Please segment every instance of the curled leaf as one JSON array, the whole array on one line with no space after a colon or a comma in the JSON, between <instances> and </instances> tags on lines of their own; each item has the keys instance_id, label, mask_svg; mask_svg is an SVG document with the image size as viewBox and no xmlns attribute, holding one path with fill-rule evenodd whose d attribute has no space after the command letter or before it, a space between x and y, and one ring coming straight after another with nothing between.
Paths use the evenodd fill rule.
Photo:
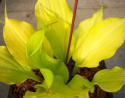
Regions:
<instances>
[{"instance_id":1,"label":"curled leaf","mask_svg":"<svg viewBox=\"0 0 125 98\"><path fill-rule=\"evenodd\" d=\"M44 81L40 86L46 88L45 89L47 93L48 92L54 80L54 76L52 72L48 69L43 68L41 69L40 70L44 78ZM34 87L38 88L39 86L39 85L37 87L37 85Z\"/></svg>"},{"instance_id":2,"label":"curled leaf","mask_svg":"<svg viewBox=\"0 0 125 98\"><path fill-rule=\"evenodd\" d=\"M67 4L65 0L52 0L54 1L48 0L38 0L37 4L36 2L36 7L35 11L36 15L38 28L39 30L44 28L44 25L53 24L48 28L48 32L45 35L48 40L50 43L52 47L53 53L56 58L62 60L64 63L65 61L67 50L69 38L70 28L70 26L72 18L72 13ZM74 48L74 35L73 38L70 50L69 58L69 60L71 56ZM58 2L58 6L57 4Z\"/></svg>"},{"instance_id":3,"label":"curled leaf","mask_svg":"<svg viewBox=\"0 0 125 98\"><path fill-rule=\"evenodd\" d=\"M62 76L65 82L65 84L68 80L69 74L68 75L68 70L64 63L61 60L52 58L53 57L48 56L44 49L43 45L44 35L45 30L43 30L45 29L38 31L32 35L27 44L27 53L28 59L32 67L42 69L42 68L49 69L54 75L58 75ZM64 72L65 70L65 74Z\"/></svg>"},{"instance_id":4,"label":"curled leaf","mask_svg":"<svg viewBox=\"0 0 125 98\"><path fill-rule=\"evenodd\" d=\"M108 92L115 92L119 90L120 90L120 89L124 84L125 86L125 69L119 67L115 67L112 69L105 69L101 71L100 71L97 73L96 73L92 82L94 85L96 84L100 86L101 88L102 89Z\"/></svg>"},{"instance_id":5,"label":"curled leaf","mask_svg":"<svg viewBox=\"0 0 125 98\"><path fill-rule=\"evenodd\" d=\"M46 37L44 35L43 45L46 53L51 57L53 57L53 51L50 43Z\"/></svg>"}]
</instances>

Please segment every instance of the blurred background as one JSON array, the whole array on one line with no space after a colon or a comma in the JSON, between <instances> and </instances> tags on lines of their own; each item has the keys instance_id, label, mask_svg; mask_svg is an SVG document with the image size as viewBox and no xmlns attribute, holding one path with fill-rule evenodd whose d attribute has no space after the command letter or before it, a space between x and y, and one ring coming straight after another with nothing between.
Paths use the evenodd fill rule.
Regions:
<instances>
[{"instance_id":1,"label":"blurred background","mask_svg":"<svg viewBox=\"0 0 125 98\"><path fill-rule=\"evenodd\" d=\"M31 24L36 28L36 22L34 10L35 4L38 1L36 0L7 0L8 17L12 19L15 19L25 21ZM102 3L102 0L79 0L79 2L78 7L76 20L75 27L76 28L81 21L88 18L91 18L94 13L98 11ZM125 0L103 0L104 10L104 18L113 17L125 18ZM107 68L113 68L115 66L119 66L123 68L125 68L125 42L122 47L120 47L116 53L112 58L105 60ZM9 89L9 85L3 84L5 83L0 83L0 98L7 98L8 93ZM114 93L113 92L114 98L125 98L125 87L122 87L123 88L119 91ZM0 4L0 20L4 21L4 0L0 0L1 1L3 1ZM0 46L3 45L5 45L3 38L3 34L2 33L4 24L0 23ZM68 4L70 5L71 9L73 9L74 3L75 0L67 0Z\"/></svg>"}]
</instances>

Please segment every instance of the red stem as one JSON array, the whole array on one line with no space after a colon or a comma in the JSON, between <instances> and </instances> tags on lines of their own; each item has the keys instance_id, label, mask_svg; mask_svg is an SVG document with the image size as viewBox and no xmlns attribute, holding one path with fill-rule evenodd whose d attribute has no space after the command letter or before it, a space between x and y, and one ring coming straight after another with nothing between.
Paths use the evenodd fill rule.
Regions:
<instances>
[{"instance_id":1,"label":"red stem","mask_svg":"<svg viewBox=\"0 0 125 98\"><path fill-rule=\"evenodd\" d=\"M75 21L76 13L78 2L78 0L75 0L74 9L73 17L72 22L70 35L69 40L67 52L65 62L66 65L67 63L67 62L69 54L70 47L71 43L72 37L74 26Z\"/></svg>"}]
</instances>

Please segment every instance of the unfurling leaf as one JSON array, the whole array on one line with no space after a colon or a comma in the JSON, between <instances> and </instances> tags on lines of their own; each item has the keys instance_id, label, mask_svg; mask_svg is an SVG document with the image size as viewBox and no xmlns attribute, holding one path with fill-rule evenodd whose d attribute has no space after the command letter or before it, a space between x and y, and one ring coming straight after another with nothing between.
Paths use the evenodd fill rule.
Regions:
<instances>
[{"instance_id":1,"label":"unfurling leaf","mask_svg":"<svg viewBox=\"0 0 125 98\"><path fill-rule=\"evenodd\" d=\"M110 18L103 20L97 23L91 28L85 32L85 36L84 38L84 34L80 37L76 43L75 49L73 55L73 59L76 63L77 66L82 67L96 67L98 66L100 61L104 59L107 59L113 56L117 49L122 45L124 41L125 31L125 19L115 18Z\"/></svg>"},{"instance_id":2,"label":"unfurling leaf","mask_svg":"<svg viewBox=\"0 0 125 98\"><path fill-rule=\"evenodd\" d=\"M54 76L52 72L48 69L43 68L41 69L40 70L40 71L42 74L44 78L44 81L40 86L44 88L45 88L45 89L47 93L50 88L54 80ZM34 86L38 88L39 86L40 85L37 86L38 85Z\"/></svg>"},{"instance_id":3,"label":"unfurling leaf","mask_svg":"<svg viewBox=\"0 0 125 98\"><path fill-rule=\"evenodd\" d=\"M11 55L8 50L5 46L0 46L0 71L1 69L0 74L0 81L1 81L7 84L12 84L21 83L30 78L40 82L43 81L33 73L32 69L28 66L21 65L17 62L16 61Z\"/></svg>"},{"instance_id":4,"label":"unfurling leaf","mask_svg":"<svg viewBox=\"0 0 125 98\"><path fill-rule=\"evenodd\" d=\"M48 56L44 49L43 45L44 35L45 30L44 29L39 31L38 31L33 34L29 40L27 44L27 53L28 59L32 67L41 69L43 68L51 70L54 75L58 75L62 76L65 82L65 84L68 80L69 74L68 75L68 70L65 65L61 60L52 58L53 57Z\"/></svg>"},{"instance_id":5,"label":"unfurling leaf","mask_svg":"<svg viewBox=\"0 0 125 98\"><path fill-rule=\"evenodd\" d=\"M49 41L48 40L44 35L43 45L46 53L51 57L53 57L53 51Z\"/></svg>"},{"instance_id":6,"label":"unfurling leaf","mask_svg":"<svg viewBox=\"0 0 125 98\"><path fill-rule=\"evenodd\" d=\"M115 67L112 69L105 69L101 71L100 71L97 73L96 73L92 82L94 85L96 84L100 86L101 88L102 89L108 92L115 92L119 90L120 90L120 89L124 84L125 86L125 69L123 69L119 67Z\"/></svg>"}]
</instances>

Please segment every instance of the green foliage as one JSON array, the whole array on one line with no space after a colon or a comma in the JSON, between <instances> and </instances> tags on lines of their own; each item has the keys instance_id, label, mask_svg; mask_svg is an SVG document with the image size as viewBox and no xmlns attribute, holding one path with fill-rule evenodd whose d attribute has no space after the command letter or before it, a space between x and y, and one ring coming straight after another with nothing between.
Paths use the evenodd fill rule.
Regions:
<instances>
[{"instance_id":1,"label":"green foliage","mask_svg":"<svg viewBox=\"0 0 125 98\"><path fill-rule=\"evenodd\" d=\"M73 59L76 63L77 66L82 67L90 67L88 68L96 67L100 64L99 63L101 60L109 58L113 56L118 48L123 44L125 39L124 40L125 32L125 19L115 18L107 18L107 19L97 22L94 26L89 29L77 40L74 51L73 55Z\"/></svg>"},{"instance_id":2,"label":"green foliage","mask_svg":"<svg viewBox=\"0 0 125 98\"><path fill-rule=\"evenodd\" d=\"M81 98L89 98L88 93L89 89L87 89L84 85L84 81L86 80L82 77L78 75L77 75L66 85L63 81L63 79L59 76L55 76L54 81L51 88L50 89L48 93L42 88L39 86L41 85L37 86L38 90L38 92L27 92L24 98L43 98L41 97L46 98L78 98L76 97Z\"/></svg>"},{"instance_id":3,"label":"green foliage","mask_svg":"<svg viewBox=\"0 0 125 98\"><path fill-rule=\"evenodd\" d=\"M12 56L9 52L7 48L8 47L2 46L0 46L0 81L8 84L22 83L23 82L27 79L30 78L40 82L43 80L41 79L35 75L32 71L32 68L28 66L20 65ZM17 78L18 76L18 80Z\"/></svg>"},{"instance_id":4,"label":"green foliage","mask_svg":"<svg viewBox=\"0 0 125 98\"><path fill-rule=\"evenodd\" d=\"M105 69L96 73L92 81L85 79L81 76L75 74L79 67L97 67L101 60L109 58L113 56L118 48L122 45L125 39L125 19L115 18L109 18L103 20L103 5L100 10L94 14L92 18L82 21L79 26L74 32L70 49L68 61L72 58L75 62L75 67L73 71L72 76L73 76L71 80L69 80L69 74L67 66L64 63L66 56L69 38L70 29L72 18L72 12L67 3L66 0L38 0L35 7L35 11L37 22L37 26L38 30L37 31L29 24L25 22L7 18L6 4L5 7L5 25L3 29L3 33L5 42L7 46L0 46L0 81L1 81L7 84L12 84L21 83L30 78L31 79L41 82L41 84L34 86L37 88L37 92L29 92L29 91L25 94L24 98L89 98L89 92L93 93L95 89L94 85L98 85L104 90L110 92L115 92L119 90L125 83L125 69L119 68L121 67L116 67L112 69ZM44 78L44 83L42 79L35 75L32 70L34 68L38 68L42 74ZM56 59L53 58L55 55Z\"/></svg>"},{"instance_id":5,"label":"green foliage","mask_svg":"<svg viewBox=\"0 0 125 98\"><path fill-rule=\"evenodd\" d=\"M23 21L21 21L13 19L8 19L6 9L6 5L5 7L5 24L3 30L3 32L4 40L6 44L9 51L19 63L25 65L29 65L28 62L26 55L26 44L28 40L35 31L36 33L36 31L30 24Z\"/></svg>"},{"instance_id":6,"label":"green foliage","mask_svg":"<svg viewBox=\"0 0 125 98\"><path fill-rule=\"evenodd\" d=\"M43 82L40 86L44 87L47 93L49 90L49 89L51 86L54 80L54 76L52 72L53 71L48 70L50 69L44 69L44 68L40 70L42 74L43 75L45 80L44 79L44 84Z\"/></svg>"},{"instance_id":7,"label":"green foliage","mask_svg":"<svg viewBox=\"0 0 125 98\"><path fill-rule=\"evenodd\" d=\"M52 23L56 21L53 19L58 18L59 18L64 21L68 23L69 24L71 24L72 18L72 12L69 6L66 1L67 0L45 0L47 1L43 0L38 0L35 7L35 14L37 18L37 26L38 30L43 29L44 25L47 25Z\"/></svg>"},{"instance_id":8,"label":"green foliage","mask_svg":"<svg viewBox=\"0 0 125 98\"><path fill-rule=\"evenodd\" d=\"M42 68L46 68L52 71L54 75L59 75L63 77L65 82L65 84L68 80L69 76L68 70L64 63L60 60L59 59L55 59L47 55L47 53L45 53L44 48L42 44L42 43L44 39L44 31L46 30L40 30L42 31L38 31L32 35L27 44L27 53L28 59L30 63L30 64L33 68L37 68L41 69Z\"/></svg>"},{"instance_id":9,"label":"green foliage","mask_svg":"<svg viewBox=\"0 0 125 98\"><path fill-rule=\"evenodd\" d=\"M76 40L78 40L83 34L84 33L88 30L89 29L92 27L98 22L103 20L103 5L100 10L94 14L93 14L92 18L87 19L81 22L78 27L74 32ZM84 35L85 35L86 34L84 34Z\"/></svg>"},{"instance_id":10,"label":"green foliage","mask_svg":"<svg viewBox=\"0 0 125 98\"><path fill-rule=\"evenodd\" d=\"M64 63L65 61L65 60L67 49L69 38L70 28L72 17L72 12L69 7L65 0L38 0L38 2L37 2L35 7L35 11L37 22L38 30L40 30L44 28L44 25L53 24L48 28L48 32L45 35L49 41L52 47L53 51L55 57L63 61ZM73 38L70 50L69 58L69 60L71 56L74 48L74 42L75 38L73 36Z\"/></svg>"},{"instance_id":11,"label":"green foliage","mask_svg":"<svg viewBox=\"0 0 125 98\"><path fill-rule=\"evenodd\" d=\"M119 90L120 90L120 89L124 84L125 86L125 69L119 67L115 67L112 69L107 69L100 71L97 73L96 74L94 77L93 81L91 82L95 85L96 84L100 86L104 91L111 92L115 92Z\"/></svg>"}]
</instances>

